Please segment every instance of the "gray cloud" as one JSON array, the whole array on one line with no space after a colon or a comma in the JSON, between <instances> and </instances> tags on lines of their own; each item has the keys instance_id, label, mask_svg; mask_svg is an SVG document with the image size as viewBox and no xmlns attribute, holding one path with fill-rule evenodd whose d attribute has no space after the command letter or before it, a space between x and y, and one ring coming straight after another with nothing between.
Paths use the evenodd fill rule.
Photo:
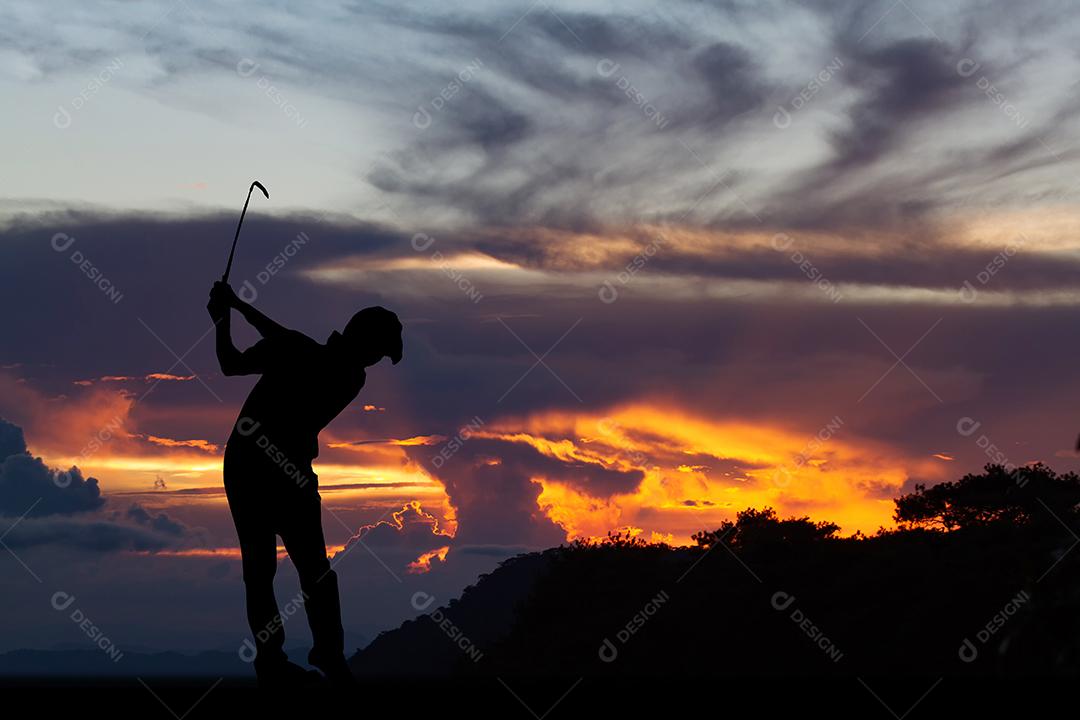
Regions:
<instances>
[{"instance_id":1,"label":"gray cloud","mask_svg":"<svg viewBox=\"0 0 1080 720\"><path fill-rule=\"evenodd\" d=\"M443 462L436 461L442 448L438 446L409 447L409 455L442 482L457 513L459 530L454 543L523 545L542 548L565 539L565 532L536 509L541 486L531 481L536 477L557 480L594 497L605 498L617 493L634 492L644 476L640 471L622 471L590 463L561 461L542 454L531 447L518 443L480 438L466 440L461 449Z\"/></svg>"},{"instance_id":2,"label":"gray cloud","mask_svg":"<svg viewBox=\"0 0 1080 720\"><path fill-rule=\"evenodd\" d=\"M106 552L122 550L153 551L190 544L198 539L199 533L163 513L152 514L136 502L122 515L100 515L106 504L95 477L84 479L77 466L63 472L49 468L42 459L27 453L21 427L0 419L0 445L8 455L0 464L0 515L8 517L2 529L6 544L13 548L26 548L44 545L55 545L93 552Z\"/></svg>"},{"instance_id":3,"label":"gray cloud","mask_svg":"<svg viewBox=\"0 0 1080 720\"><path fill-rule=\"evenodd\" d=\"M180 537L189 531L183 523L174 520L164 513L153 514L137 503L133 503L126 512L126 517L138 524L150 528L153 532Z\"/></svg>"},{"instance_id":4,"label":"gray cloud","mask_svg":"<svg viewBox=\"0 0 1080 720\"><path fill-rule=\"evenodd\" d=\"M0 460L0 515L37 517L93 511L101 508L104 504L96 478L83 478L81 471L76 467L61 471L49 468L41 458L31 456L27 451L21 428L0 418L0 446L7 455Z\"/></svg>"},{"instance_id":5,"label":"gray cloud","mask_svg":"<svg viewBox=\"0 0 1080 720\"><path fill-rule=\"evenodd\" d=\"M412 560L421 553L433 550L450 544L452 538L437 528L437 520L413 506L405 506L389 520L383 520L372 525L363 527L346 546L345 550L350 550L353 543L362 541L363 545L370 548L403 552ZM399 528L396 520L400 521Z\"/></svg>"},{"instance_id":6,"label":"gray cloud","mask_svg":"<svg viewBox=\"0 0 1080 720\"><path fill-rule=\"evenodd\" d=\"M126 550L141 551L157 551L178 546L173 532L162 533L155 528L117 522L106 519L92 518L54 517L45 518L28 518L17 524L8 524L2 529L7 532L4 542L15 550L43 546L63 547L72 550L90 552L114 552Z\"/></svg>"},{"instance_id":7,"label":"gray cloud","mask_svg":"<svg viewBox=\"0 0 1080 720\"><path fill-rule=\"evenodd\" d=\"M692 67L701 75L713 103L711 121L720 126L736 117L760 108L767 94L767 88L763 86L758 70L750 53L742 47L722 42L713 44L699 51L692 59Z\"/></svg>"},{"instance_id":8,"label":"gray cloud","mask_svg":"<svg viewBox=\"0 0 1080 720\"><path fill-rule=\"evenodd\" d=\"M833 136L832 141L837 156L820 172L826 173L816 180L835 180L838 175L879 160L888 151L895 148L903 134L913 122L941 116L958 103L975 102L976 96L962 92L970 82L958 73L956 67L963 55L934 40L905 39L881 48L855 52L852 57L853 66L848 71L848 84L859 89L862 96L849 112L848 127Z\"/></svg>"},{"instance_id":9,"label":"gray cloud","mask_svg":"<svg viewBox=\"0 0 1080 720\"><path fill-rule=\"evenodd\" d=\"M1015 175L1054 168L1073 159L1065 142L1051 142L1074 117L1075 101L1056 97L1049 116L1025 90L1037 79L1039 52L1032 28L1047 26L1051 11L1017 12L1004 6L971 8L963 25L940 13L913 16L889 3L799 4L776 2L749 8L731 5L704 10L711 21L758 30L768 23L812 22L799 32L801 63L792 63L793 48L784 47L784 63L766 42L742 45L701 32L708 22L679 22L680 4L673 17L637 22L585 12L530 13L513 29L513 42L498 42L500 19L424 18L422 27L484 57L485 68L446 108L437 125L391 153L394 163L381 164L368 176L374 185L405 205L419 204L423 214L439 206L466 224L523 225L538 223L577 228L650 219L687 220L717 227L756 224L752 212L789 227L843 230L889 228L917 232L934 212L966 201L973 190L986 197L1017 192ZM1004 90L1028 120L1013 139L967 133L962 144L953 140L956 126L981 116L987 126L1014 126L977 83L984 74ZM843 65L812 97L794 130L780 130L771 124L772 109L791 101L826 65L838 59ZM636 103L650 103L670 120L663 131L642 117ZM605 57L619 63L616 76L598 77L595 63ZM1004 56L995 37L1001 34L1016 38L1015 58ZM463 151L478 144L483 153L479 163L462 164ZM979 76L964 76L956 67L964 59L979 63ZM825 150L817 153L787 152L787 142L797 135L801 146ZM697 199L718 177L726 178L725 191ZM528 134L517 130L516 111L528 117ZM559 63L552 60L552 45L558 45Z\"/></svg>"}]
</instances>

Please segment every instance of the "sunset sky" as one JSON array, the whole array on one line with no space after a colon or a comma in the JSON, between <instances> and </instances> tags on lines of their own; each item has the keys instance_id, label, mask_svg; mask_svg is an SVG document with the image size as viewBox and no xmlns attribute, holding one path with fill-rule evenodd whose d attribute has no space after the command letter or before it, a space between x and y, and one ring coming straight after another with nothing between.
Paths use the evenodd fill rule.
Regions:
<instances>
[{"instance_id":1,"label":"sunset sky","mask_svg":"<svg viewBox=\"0 0 1080 720\"><path fill-rule=\"evenodd\" d=\"M317 462L327 540L341 580L347 640L358 642L419 613L410 600L418 590L445 602L509 555L620 530L679 545L750 506L837 522L846 534L892 526L893 498L919 484L955 479L992 461L1080 469L1073 446L1080 424L1075 312L1080 304L1080 173L1076 173L1080 16L1070 2L871 2L471 3L239 4L8 2L0 9L0 94L6 101L0 145L0 534L7 550L0 552L0 650L86 643L49 598L66 591L119 647L193 650L238 647L245 636L237 544L221 485L222 447L253 378L223 377L217 367L205 296L221 273L249 182L262 180L271 198L252 197L231 279L238 292L270 316L321 341L362 306L385 305L405 324L404 361L372 367L360 398L323 432ZM279 568L279 601L298 592L288 560ZM307 628L287 622L288 646L304 644ZM236 319L242 346L257 336Z\"/></svg>"}]
</instances>

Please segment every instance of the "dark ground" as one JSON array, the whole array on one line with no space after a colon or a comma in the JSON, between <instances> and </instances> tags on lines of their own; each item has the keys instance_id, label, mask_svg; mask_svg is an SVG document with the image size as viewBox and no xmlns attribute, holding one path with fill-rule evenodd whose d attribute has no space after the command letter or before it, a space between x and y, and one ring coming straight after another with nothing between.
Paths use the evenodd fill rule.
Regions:
<instances>
[{"instance_id":1,"label":"dark ground","mask_svg":"<svg viewBox=\"0 0 1080 720\"><path fill-rule=\"evenodd\" d=\"M394 679L363 681L354 694L304 692L286 696L256 690L252 682L235 679L199 678L154 679L146 688L137 679L0 680L0 689L9 707L24 707L22 714L92 713L104 716L197 720L232 714L259 717L310 717L315 713L337 713L350 718L388 714L394 717L429 717L433 714L470 717L497 717L504 720L557 720L618 713L627 717L731 716L752 713L754 717L856 717L865 720L900 718L911 720L957 715L1060 717L1075 700L1075 681L1026 678L1005 683L986 679L911 677L900 680L869 676L861 679L849 678L685 678L681 682L594 678L548 678L541 681L518 678L458 680Z\"/></svg>"}]
</instances>

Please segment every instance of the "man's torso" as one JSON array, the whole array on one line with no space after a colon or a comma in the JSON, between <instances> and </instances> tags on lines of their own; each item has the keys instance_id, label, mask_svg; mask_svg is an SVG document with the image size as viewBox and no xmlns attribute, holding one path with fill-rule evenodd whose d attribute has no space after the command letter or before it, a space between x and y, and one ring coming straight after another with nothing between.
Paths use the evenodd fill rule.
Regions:
<instances>
[{"instance_id":1,"label":"man's torso","mask_svg":"<svg viewBox=\"0 0 1080 720\"><path fill-rule=\"evenodd\" d=\"M260 341L259 353L265 357L267 367L246 400L227 444L227 451L258 450L266 454L274 454L297 465L308 464L318 455L318 433L356 398L365 381L364 369L344 366L326 347L299 333L292 333L280 339Z\"/></svg>"}]
</instances>

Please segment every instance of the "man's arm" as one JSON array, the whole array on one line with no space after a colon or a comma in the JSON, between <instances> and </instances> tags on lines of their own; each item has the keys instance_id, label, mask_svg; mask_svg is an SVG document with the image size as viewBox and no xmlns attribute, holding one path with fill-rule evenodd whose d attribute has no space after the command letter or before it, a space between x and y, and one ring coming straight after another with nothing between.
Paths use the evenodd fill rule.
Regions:
<instances>
[{"instance_id":1,"label":"man's arm","mask_svg":"<svg viewBox=\"0 0 1080 720\"><path fill-rule=\"evenodd\" d=\"M286 337L291 331L270 319L250 305L241 301L226 283L216 282L211 291L207 308L216 326L216 354L223 374L227 376L252 374L265 372L268 360L268 347L266 342L261 341L244 352L238 351L231 338L231 309L235 307L264 338L269 340Z\"/></svg>"},{"instance_id":2,"label":"man's arm","mask_svg":"<svg viewBox=\"0 0 1080 720\"><path fill-rule=\"evenodd\" d=\"M235 308L265 339L277 339L293 332L270 318L249 304L241 300L227 283L216 282L211 293L212 297L217 296L217 300L223 305L230 308Z\"/></svg>"},{"instance_id":3,"label":"man's arm","mask_svg":"<svg viewBox=\"0 0 1080 720\"><path fill-rule=\"evenodd\" d=\"M242 354L234 345L231 336L231 310L225 284L218 282L211 289L207 309L215 325L215 341L216 353L222 373L227 376L243 374L240 370L242 363Z\"/></svg>"},{"instance_id":4,"label":"man's arm","mask_svg":"<svg viewBox=\"0 0 1080 720\"><path fill-rule=\"evenodd\" d=\"M273 320L251 305L241 300L234 294L232 307L236 308L248 323L252 325L264 338L271 339L283 336L292 331Z\"/></svg>"}]
</instances>

